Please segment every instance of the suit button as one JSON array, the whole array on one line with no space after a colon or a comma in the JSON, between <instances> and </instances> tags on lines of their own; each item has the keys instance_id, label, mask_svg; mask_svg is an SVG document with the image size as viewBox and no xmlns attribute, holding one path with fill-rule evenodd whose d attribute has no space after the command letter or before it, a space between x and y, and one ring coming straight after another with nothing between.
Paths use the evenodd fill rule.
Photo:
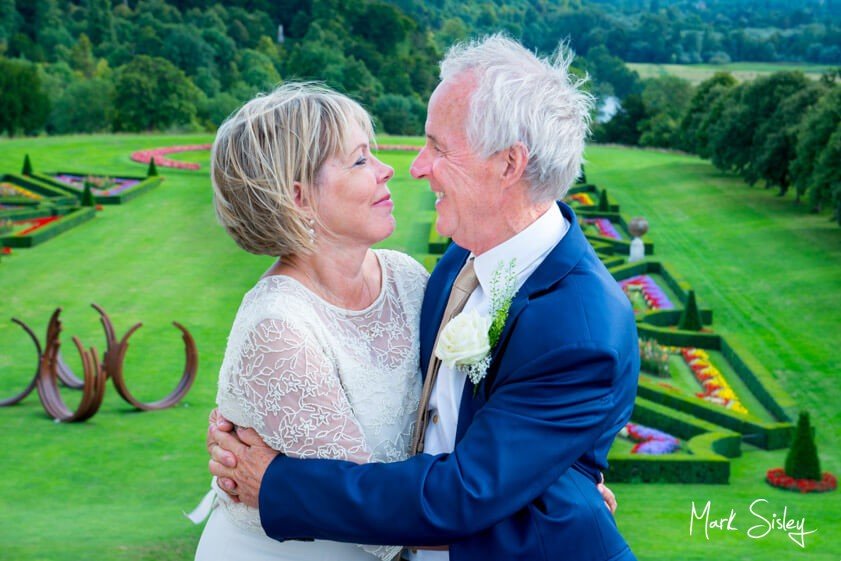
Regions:
<instances>
[{"instance_id":1,"label":"suit button","mask_svg":"<svg viewBox=\"0 0 841 561\"><path fill-rule=\"evenodd\" d=\"M437 413L432 415L432 421L435 425L436 424L439 422L439 416Z\"/></svg>"}]
</instances>

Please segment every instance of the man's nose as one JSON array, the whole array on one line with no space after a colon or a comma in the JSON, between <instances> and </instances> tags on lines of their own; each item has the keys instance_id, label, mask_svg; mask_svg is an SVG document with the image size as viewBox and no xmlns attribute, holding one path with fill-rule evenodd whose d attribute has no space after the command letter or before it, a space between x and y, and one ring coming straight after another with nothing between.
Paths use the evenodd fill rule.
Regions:
<instances>
[{"instance_id":1,"label":"man's nose","mask_svg":"<svg viewBox=\"0 0 841 561\"><path fill-rule=\"evenodd\" d=\"M413 178L420 179L428 175L429 171L429 165L426 148L422 148L420 152L413 162L410 168L410 172Z\"/></svg>"}]
</instances>

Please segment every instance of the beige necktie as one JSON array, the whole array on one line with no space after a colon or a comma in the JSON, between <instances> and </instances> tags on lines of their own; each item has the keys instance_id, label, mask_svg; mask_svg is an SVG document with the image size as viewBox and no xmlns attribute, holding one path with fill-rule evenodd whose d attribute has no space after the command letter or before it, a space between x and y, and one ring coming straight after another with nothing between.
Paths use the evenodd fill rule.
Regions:
<instances>
[{"instance_id":1,"label":"beige necktie","mask_svg":"<svg viewBox=\"0 0 841 561\"><path fill-rule=\"evenodd\" d=\"M413 455L421 453L424 447L424 437L429 415L429 402L441 362L435 355L434 351L443 328L453 317L462 311L469 297L478 285L478 280L474 270L474 260L472 256L463 267L454 283L443 315L438 330L433 347L433 353L430 359L416 418L416 422L413 435L411 453Z\"/></svg>"}]
</instances>

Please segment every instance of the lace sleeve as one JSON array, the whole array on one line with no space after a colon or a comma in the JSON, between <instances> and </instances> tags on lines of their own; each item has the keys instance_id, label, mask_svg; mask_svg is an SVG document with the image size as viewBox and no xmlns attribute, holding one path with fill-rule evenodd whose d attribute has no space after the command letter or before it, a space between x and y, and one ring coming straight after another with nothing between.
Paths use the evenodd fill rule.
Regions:
<instances>
[{"instance_id":1,"label":"lace sleeve","mask_svg":"<svg viewBox=\"0 0 841 561\"><path fill-rule=\"evenodd\" d=\"M246 336L240 355L241 363L231 381L231 390L244 414L244 424L252 426L269 446L292 457L348 460L357 463L370 462L371 454L361 428L355 418L334 366L311 334L282 319L266 319L257 324Z\"/></svg>"},{"instance_id":2,"label":"lace sleeve","mask_svg":"<svg viewBox=\"0 0 841 561\"><path fill-rule=\"evenodd\" d=\"M239 423L254 428L269 446L291 457L347 460L357 463L365 463L371 461L371 450L354 415L333 363L309 333L282 319L266 319L257 324L246 336L240 355L240 363L230 385L230 393L235 395L244 417ZM359 545L357 546L385 561L393 559L402 548L395 546Z\"/></svg>"}]
</instances>

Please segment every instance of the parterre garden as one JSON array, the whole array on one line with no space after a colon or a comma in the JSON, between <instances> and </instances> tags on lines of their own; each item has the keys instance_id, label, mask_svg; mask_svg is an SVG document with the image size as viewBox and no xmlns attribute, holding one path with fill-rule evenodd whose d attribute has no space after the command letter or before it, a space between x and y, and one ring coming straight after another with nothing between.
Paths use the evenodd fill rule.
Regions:
<instances>
[{"instance_id":1,"label":"parterre garden","mask_svg":"<svg viewBox=\"0 0 841 561\"><path fill-rule=\"evenodd\" d=\"M207 152L184 153L176 167L159 171L168 178L161 187L123 207L104 206L158 186L161 178L128 158L133 153L163 159L174 144L206 150L207 138L117 137L8 142L0 155L0 172L18 168L25 152L31 154L35 169L3 176L0 209L14 225L0 237L0 246L13 248L0 262L0 398L19 390L35 366L32 346L8 319L14 314L39 325L56 306L65 306L70 332L95 345L102 336L87 305L99 300L122 324L142 320L150 325L128 365L140 397L170 390L181 363L167 323L176 318L194 331L201 358L200 376L187 400L171 410L139 415L108 394L99 416L82 425L52 426L34 397L0 412L7 427L6 445L12 467L0 484L0 539L13 559L189 559L199 531L179 516L200 497L207 483L202 437L226 334L240 297L270 261L237 250L213 220L206 174L189 170L196 161L206 170ZM645 168L620 181L625 153L659 173L666 163L706 181L716 171L694 158L658 154L596 147L590 149L589 182L576 185L568 196L592 245L632 302L637 317L643 366L633 419L613 445L607 477L621 499L617 521L640 559L695 559L764 556L836 559L831 527L841 528L836 493L802 496L773 489L764 482L766 470L781 466L801 401L792 399L780 386L810 395L824 469L838 472L837 437L826 436L839 428L837 406L827 405L836 395L837 370L806 371L793 387L792 378L779 375L779 356L753 354L744 344L751 332L730 332L713 304L716 292L694 284L702 276L669 247L668 238L694 235L680 224L664 221L654 209L631 204L634 181L646 181ZM803 552L783 536L756 542L728 534L713 542L691 538L681 552L667 542L687 537L691 501L715 500L725 510L756 496L774 499L807 517L819 529ZM407 251L431 268L448 243L434 231L433 197L425 187L407 179L412 152L384 150L392 146L417 144L417 139L382 139L383 158L397 169L392 185L399 229L384 245ZM631 236L625 207L650 219L656 234L645 238L646 259L628 263ZM815 244L813 260L835 259L824 294L839 289L837 240ZM33 250L46 236L30 244L5 240L31 237L46 228L51 237L75 225L65 217L84 212L87 222ZM816 334L818 353L841 345L837 332ZM837 308L810 312L829 314L828 324L838 319ZM41 169L65 170L71 161L76 172L39 173ZM63 394L72 404L75 392L64 388ZM64 528L51 525L56 517L67 522ZM723 301L725 315L733 308Z\"/></svg>"}]
</instances>

